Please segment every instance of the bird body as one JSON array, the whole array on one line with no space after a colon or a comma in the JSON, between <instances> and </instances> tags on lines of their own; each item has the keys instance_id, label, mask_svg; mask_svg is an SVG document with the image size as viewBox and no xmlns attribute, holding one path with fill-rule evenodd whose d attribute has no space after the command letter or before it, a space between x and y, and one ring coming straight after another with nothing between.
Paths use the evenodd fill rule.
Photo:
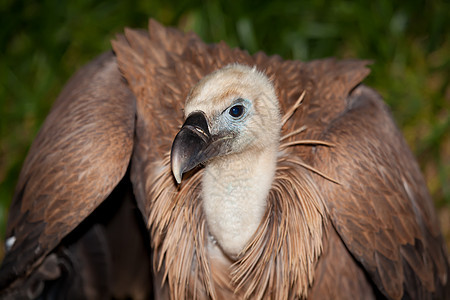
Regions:
<instances>
[{"instance_id":1,"label":"bird body","mask_svg":"<svg viewBox=\"0 0 450 300\"><path fill-rule=\"evenodd\" d=\"M366 61L327 59L304 63L258 53L252 56L238 49L231 49L223 43L206 45L195 35L164 27L151 19L148 32L127 29L113 43L114 54L105 54L76 74L63 91L35 140L22 170L11 209L7 235L11 242L0 272L0 295L14 295L19 290L33 291L28 296L65 289L53 283L67 273L64 262L71 262L93 278L103 278L98 270L113 274L125 266L131 271L136 265L131 258L153 259L152 274L140 275L154 291L137 284L134 291L121 290L120 295L137 298L152 292L158 299L249 298L373 299L377 297L425 299L446 299L450 293L448 257L432 203L418 166L380 96L360 83L369 73ZM119 247L113 240L122 214L111 213L111 221L104 221L96 212L112 200L137 206L140 216L129 214L123 218L138 238L128 241L132 254L110 251ZM109 293L113 280L90 286L87 277L80 276L80 290L97 289ZM115 253L122 267L118 268L106 253ZM132 195L118 192L118 187L134 190ZM149 246L152 255L136 251ZM41 290L32 290L32 283L37 283ZM90 258L102 257L101 262Z\"/></svg>"}]
</instances>

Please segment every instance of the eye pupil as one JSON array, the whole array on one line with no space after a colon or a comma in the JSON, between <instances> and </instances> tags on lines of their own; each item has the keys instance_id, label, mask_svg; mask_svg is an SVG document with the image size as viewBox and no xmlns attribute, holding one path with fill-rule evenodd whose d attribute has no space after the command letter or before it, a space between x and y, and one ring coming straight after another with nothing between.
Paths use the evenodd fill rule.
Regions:
<instances>
[{"instance_id":1,"label":"eye pupil","mask_svg":"<svg viewBox=\"0 0 450 300\"><path fill-rule=\"evenodd\" d=\"M244 111L244 107L241 105L236 105L232 107L231 107L229 111L229 113L232 117L236 118L241 116L242 115Z\"/></svg>"}]
</instances>

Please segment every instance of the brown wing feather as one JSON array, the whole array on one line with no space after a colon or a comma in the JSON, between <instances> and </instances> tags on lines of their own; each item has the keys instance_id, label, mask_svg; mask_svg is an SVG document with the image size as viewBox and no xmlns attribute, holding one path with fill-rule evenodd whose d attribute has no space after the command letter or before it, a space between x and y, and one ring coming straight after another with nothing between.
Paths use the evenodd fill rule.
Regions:
<instances>
[{"instance_id":1,"label":"brown wing feather","mask_svg":"<svg viewBox=\"0 0 450 300\"><path fill-rule=\"evenodd\" d=\"M393 122L389 112L378 95L363 85L353 91L345 102L346 108L343 114L330 121L319 139L335 143L335 147L319 148L311 154L310 158L314 166L341 183L337 185L318 178L335 228L352 254L364 267L382 292L390 298L398 299L407 295L413 298L429 298L431 294L438 298L444 297L449 273L445 247L440 233L432 202L417 164L400 133Z\"/></svg>"},{"instance_id":2,"label":"brown wing feather","mask_svg":"<svg viewBox=\"0 0 450 300\"><path fill-rule=\"evenodd\" d=\"M126 86L118 70L113 53L107 53L80 70L69 82L59 97L32 145L21 172L10 212L7 229L7 237L14 236L16 241L4 259L0 275L1 289L20 276L28 273L71 231L105 199L125 174L131 154L133 141L135 106L134 97Z\"/></svg>"},{"instance_id":3,"label":"brown wing feather","mask_svg":"<svg viewBox=\"0 0 450 300\"><path fill-rule=\"evenodd\" d=\"M337 233L330 222L326 232L326 236L323 253L316 267L316 272L314 280L314 284L311 288L308 299L365 299L363 300L377 299L374 289L364 270L357 264Z\"/></svg>"}]
</instances>

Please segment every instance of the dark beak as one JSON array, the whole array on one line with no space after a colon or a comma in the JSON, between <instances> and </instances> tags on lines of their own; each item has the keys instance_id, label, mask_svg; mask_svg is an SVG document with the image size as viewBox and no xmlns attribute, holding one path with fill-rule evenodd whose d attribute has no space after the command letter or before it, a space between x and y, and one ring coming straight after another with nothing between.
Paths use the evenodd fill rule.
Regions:
<instances>
[{"instance_id":1,"label":"dark beak","mask_svg":"<svg viewBox=\"0 0 450 300\"><path fill-rule=\"evenodd\" d=\"M172 145L171 154L171 165L173 174L178 184L181 182L182 176L185 173L191 170L201 163L203 163L213 156L215 151L211 151L212 138L208 128L208 124L204 113L200 111L197 111L190 114L183 125L181 129L176 136Z\"/></svg>"}]
</instances>

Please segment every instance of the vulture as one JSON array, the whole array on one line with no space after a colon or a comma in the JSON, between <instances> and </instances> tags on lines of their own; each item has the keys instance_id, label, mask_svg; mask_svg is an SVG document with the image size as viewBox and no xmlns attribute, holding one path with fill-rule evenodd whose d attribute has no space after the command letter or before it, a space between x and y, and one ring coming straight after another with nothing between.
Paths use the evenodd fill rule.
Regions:
<instances>
[{"instance_id":1,"label":"vulture","mask_svg":"<svg viewBox=\"0 0 450 300\"><path fill-rule=\"evenodd\" d=\"M103 54L77 72L64 88L32 144L20 174L8 217L5 256L0 271L0 299L450 299L449 258L431 199L418 165L381 97L362 82L369 73L369 61L324 59L309 62L291 61L259 52L253 55L222 43L206 45L195 33L185 33L150 20L148 31L127 29L112 42L113 51Z\"/></svg>"}]
</instances>

